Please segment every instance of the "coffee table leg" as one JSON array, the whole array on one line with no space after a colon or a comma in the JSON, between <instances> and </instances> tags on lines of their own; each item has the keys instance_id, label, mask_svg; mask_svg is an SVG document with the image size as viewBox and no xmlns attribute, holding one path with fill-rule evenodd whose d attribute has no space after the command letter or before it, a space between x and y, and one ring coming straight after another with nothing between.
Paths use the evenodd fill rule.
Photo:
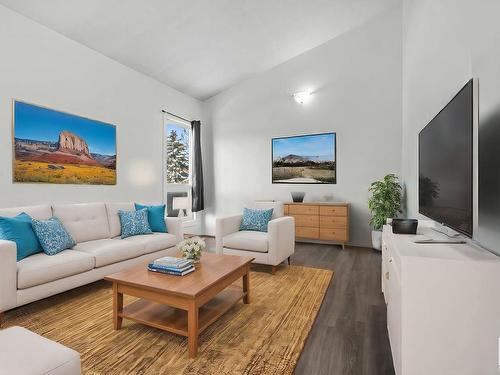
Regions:
<instances>
[{"instance_id":1,"label":"coffee table leg","mask_svg":"<svg viewBox=\"0 0 500 375\"><path fill-rule=\"evenodd\" d=\"M246 273L247 274L243 275L243 292L245 292L246 293L243 299L243 301L245 304L249 304L250 302L250 266L248 265L247 264Z\"/></svg>"},{"instance_id":2,"label":"coffee table leg","mask_svg":"<svg viewBox=\"0 0 500 375\"><path fill-rule=\"evenodd\" d=\"M198 342L198 316L199 310L197 305L195 301L193 301L189 304L188 311L188 342L189 358L195 358L197 354Z\"/></svg>"},{"instance_id":3,"label":"coffee table leg","mask_svg":"<svg viewBox=\"0 0 500 375\"><path fill-rule=\"evenodd\" d=\"M122 313L123 309L123 294L118 292L118 287L117 283L113 283L113 321L114 329L118 331L121 327L123 318L118 314Z\"/></svg>"}]
</instances>

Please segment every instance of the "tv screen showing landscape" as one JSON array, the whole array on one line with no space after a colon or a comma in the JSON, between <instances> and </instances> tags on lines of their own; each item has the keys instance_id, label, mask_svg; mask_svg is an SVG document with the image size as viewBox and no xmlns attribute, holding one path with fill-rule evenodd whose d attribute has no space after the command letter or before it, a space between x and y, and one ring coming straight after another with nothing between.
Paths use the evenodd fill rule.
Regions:
<instances>
[{"instance_id":1,"label":"tv screen showing landscape","mask_svg":"<svg viewBox=\"0 0 500 375\"><path fill-rule=\"evenodd\" d=\"M274 138L272 140L272 183L297 184L336 184L336 133L324 133L319 134Z\"/></svg>"},{"instance_id":2,"label":"tv screen showing landscape","mask_svg":"<svg viewBox=\"0 0 500 375\"><path fill-rule=\"evenodd\" d=\"M470 81L449 103L419 134L419 212L424 215L438 222L446 225L468 236L472 236L473 224L473 200L472 196L473 174L473 106L472 102L473 94L472 81Z\"/></svg>"}]
</instances>

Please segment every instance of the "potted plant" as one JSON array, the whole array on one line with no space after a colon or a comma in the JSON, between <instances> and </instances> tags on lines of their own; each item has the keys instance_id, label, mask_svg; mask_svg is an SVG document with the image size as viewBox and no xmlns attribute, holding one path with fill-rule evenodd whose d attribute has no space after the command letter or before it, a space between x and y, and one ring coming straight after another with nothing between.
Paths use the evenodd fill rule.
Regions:
<instances>
[{"instance_id":1,"label":"potted plant","mask_svg":"<svg viewBox=\"0 0 500 375\"><path fill-rule=\"evenodd\" d=\"M386 222L386 218L394 218L397 214L402 212L401 208L402 188L396 175L392 174L388 174L380 181L373 182L369 189L371 196L368 202L368 206L372 214L370 224L373 228L372 233L372 244L373 248L380 251L381 249L382 232L381 231L383 226Z\"/></svg>"},{"instance_id":2,"label":"potted plant","mask_svg":"<svg viewBox=\"0 0 500 375\"><path fill-rule=\"evenodd\" d=\"M177 246L178 250L180 250L182 255L184 259L192 261L194 263L199 263L202 253L206 249L206 245L204 240L199 237L192 237L184 240L180 242Z\"/></svg>"}]
</instances>

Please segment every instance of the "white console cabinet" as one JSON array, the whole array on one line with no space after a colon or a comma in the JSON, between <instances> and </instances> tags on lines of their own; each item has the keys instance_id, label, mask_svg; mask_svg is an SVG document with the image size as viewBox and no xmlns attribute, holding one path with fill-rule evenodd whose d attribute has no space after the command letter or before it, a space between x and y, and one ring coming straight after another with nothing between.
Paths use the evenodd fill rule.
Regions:
<instances>
[{"instance_id":1,"label":"white console cabinet","mask_svg":"<svg viewBox=\"0 0 500 375\"><path fill-rule=\"evenodd\" d=\"M414 244L415 235L397 235L392 233L392 226L386 225L383 230L382 259L382 289L387 306L387 325L396 375L489 375L500 374L499 365L500 311L500 257L471 244ZM428 234L431 229L419 227L419 234Z\"/></svg>"}]
</instances>

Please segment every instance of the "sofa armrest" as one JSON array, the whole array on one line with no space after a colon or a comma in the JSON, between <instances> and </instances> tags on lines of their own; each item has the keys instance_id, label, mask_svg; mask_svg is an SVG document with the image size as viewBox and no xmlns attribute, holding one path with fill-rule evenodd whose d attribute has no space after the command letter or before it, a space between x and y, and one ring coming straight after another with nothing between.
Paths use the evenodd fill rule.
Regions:
<instances>
[{"instance_id":1,"label":"sofa armrest","mask_svg":"<svg viewBox=\"0 0 500 375\"><path fill-rule=\"evenodd\" d=\"M240 227L243 215L239 214L241 215L236 215L217 218L216 221L216 250L217 254L223 254L223 237L229 234L233 233L238 232Z\"/></svg>"},{"instance_id":2,"label":"sofa armrest","mask_svg":"<svg viewBox=\"0 0 500 375\"><path fill-rule=\"evenodd\" d=\"M168 233L172 234L176 236L177 243L181 242L184 238L184 233L182 221L180 218L176 217L168 217L164 220L167 226Z\"/></svg>"},{"instance_id":3,"label":"sofa armrest","mask_svg":"<svg viewBox=\"0 0 500 375\"><path fill-rule=\"evenodd\" d=\"M269 256L271 265L278 265L289 257L294 253L295 245L295 219L289 216L285 216L272 220L268 223Z\"/></svg>"},{"instance_id":4,"label":"sofa armrest","mask_svg":"<svg viewBox=\"0 0 500 375\"><path fill-rule=\"evenodd\" d=\"M17 248L15 242L3 240L0 240L0 312L2 312L10 309L16 307L17 303Z\"/></svg>"}]
</instances>

